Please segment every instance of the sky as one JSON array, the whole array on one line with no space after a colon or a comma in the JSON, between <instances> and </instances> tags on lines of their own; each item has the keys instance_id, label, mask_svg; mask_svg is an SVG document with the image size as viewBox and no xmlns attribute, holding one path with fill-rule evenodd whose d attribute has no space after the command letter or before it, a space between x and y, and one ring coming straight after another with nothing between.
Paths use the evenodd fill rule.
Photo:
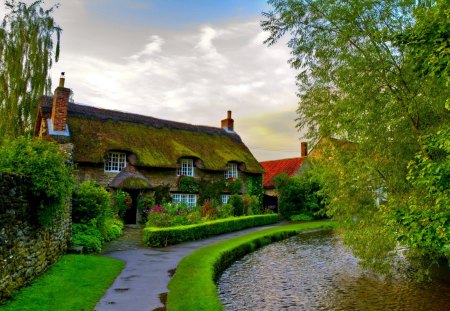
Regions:
<instances>
[{"instance_id":1,"label":"sky","mask_svg":"<svg viewBox=\"0 0 450 311\"><path fill-rule=\"evenodd\" d=\"M66 73L65 86L73 90L75 102L87 105L130 112L194 124L220 127L220 120L226 118L226 111L231 109L235 122L235 130L259 161L287 158L299 156L302 136L295 127L295 122L298 99L296 95L295 72L288 63L290 52L285 39L270 47L262 43L269 36L260 28L261 12L271 10L264 0L63 0L59 0L60 5L53 15L62 29L60 60L52 66L51 76L55 87L62 71ZM49 7L58 1L46 0L44 7Z\"/></svg>"}]
</instances>

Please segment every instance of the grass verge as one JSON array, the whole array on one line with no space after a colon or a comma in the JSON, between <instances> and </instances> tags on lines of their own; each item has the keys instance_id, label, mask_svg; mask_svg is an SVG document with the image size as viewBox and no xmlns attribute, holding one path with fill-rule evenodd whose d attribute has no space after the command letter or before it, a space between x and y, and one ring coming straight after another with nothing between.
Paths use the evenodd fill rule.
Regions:
<instances>
[{"instance_id":1,"label":"grass verge","mask_svg":"<svg viewBox=\"0 0 450 311\"><path fill-rule=\"evenodd\" d=\"M158 247L164 247L170 245L177 244L182 242L203 239L215 235L231 232L253 227L277 223L280 217L276 214L263 214L265 215L260 215L233 217L206 222L197 224L162 228L150 227L144 229L144 243L149 246Z\"/></svg>"},{"instance_id":2,"label":"grass verge","mask_svg":"<svg viewBox=\"0 0 450 311\"><path fill-rule=\"evenodd\" d=\"M336 223L327 221L312 222L286 225L261 231L238 237L202 248L194 252L182 259L178 266L175 274L169 284L169 290L167 304L169 311L198 311L203 310L207 311L222 310L222 305L218 296L215 282L223 271L231 265L236 260L260 247L286 238L297 234L304 230L334 228Z\"/></svg>"},{"instance_id":3,"label":"grass verge","mask_svg":"<svg viewBox=\"0 0 450 311\"><path fill-rule=\"evenodd\" d=\"M97 256L75 255L65 255L62 259L51 267L48 272L35 280L31 285L20 290L13 295L12 299L5 302L0 306L0 310L5 311L56 311L93 310L96 304L123 268L125 264L121 261L115 259Z\"/></svg>"}]
</instances>

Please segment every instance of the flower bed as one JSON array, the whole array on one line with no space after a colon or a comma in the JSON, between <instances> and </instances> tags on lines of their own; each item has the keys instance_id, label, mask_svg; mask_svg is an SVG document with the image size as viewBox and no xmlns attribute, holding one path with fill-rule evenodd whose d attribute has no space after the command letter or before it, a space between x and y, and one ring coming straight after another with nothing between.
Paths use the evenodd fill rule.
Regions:
<instances>
[{"instance_id":1,"label":"flower bed","mask_svg":"<svg viewBox=\"0 0 450 311\"><path fill-rule=\"evenodd\" d=\"M144 244L155 247L164 247L168 245L178 244L182 242L196 240L219 234L236 231L247 228L271 224L278 222L279 218L277 214L267 214L263 215L258 215L226 218L197 224L163 228L153 227L144 228Z\"/></svg>"}]
</instances>

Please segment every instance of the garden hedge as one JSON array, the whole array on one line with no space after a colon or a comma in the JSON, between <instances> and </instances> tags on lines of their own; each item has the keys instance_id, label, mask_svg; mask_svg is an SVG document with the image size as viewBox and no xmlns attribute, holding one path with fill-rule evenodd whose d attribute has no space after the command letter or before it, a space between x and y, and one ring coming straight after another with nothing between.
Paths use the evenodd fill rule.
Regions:
<instances>
[{"instance_id":1,"label":"garden hedge","mask_svg":"<svg viewBox=\"0 0 450 311\"><path fill-rule=\"evenodd\" d=\"M167 301L167 307L169 311L199 311L203 310L208 311L222 310L223 306L218 296L215 282L220 277L221 273L231 265L236 260L260 247L295 235L305 230L318 229L330 229L335 227L335 223L328 221L317 221L312 222L282 226L272 228L238 237L210 245L194 252L182 259L177 268L174 276L168 285L169 291Z\"/></svg>"},{"instance_id":2,"label":"garden hedge","mask_svg":"<svg viewBox=\"0 0 450 311\"><path fill-rule=\"evenodd\" d=\"M144 229L144 244L154 247L164 247L168 245L172 245L187 241L202 239L215 235L236 231L243 229L264 225L273 224L279 221L279 218L277 214L267 214L263 215L259 215L247 216L228 218L197 224L162 228L150 227Z\"/></svg>"}]
</instances>

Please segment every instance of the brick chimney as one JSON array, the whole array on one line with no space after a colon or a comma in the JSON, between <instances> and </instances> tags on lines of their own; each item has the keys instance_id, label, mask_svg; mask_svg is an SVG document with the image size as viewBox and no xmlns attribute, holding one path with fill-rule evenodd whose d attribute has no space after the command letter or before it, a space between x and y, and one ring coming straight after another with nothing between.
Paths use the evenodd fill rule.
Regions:
<instances>
[{"instance_id":1,"label":"brick chimney","mask_svg":"<svg viewBox=\"0 0 450 311\"><path fill-rule=\"evenodd\" d=\"M227 119L222 120L221 123L221 128L222 128L229 131L234 131L234 121L231 116L232 114L233 113L229 110L227 113Z\"/></svg>"},{"instance_id":2,"label":"brick chimney","mask_svg":"<svg viewBox=\"0 0 450 311\"><path fill-rule=\"evenodd\" d=\"M306 157L308 155L307 142L301 142L301 147L300 145L301 153L301 157Z\"/></svg>"},{"instance_id":3,"label":"brick chimney","mask_svg":"<svg viewBox=\"0 0 450 311\"><path fill-rule=\"evenodd\" d=\"M67 128L67 115L70 93L70 89L64 87L65 79L64 72L62 72L60 77L59 86L55 89L54 94L52 106L52 112L51 116L52 130L55 132L66 132Z\"/></svg>"}]
</instances>

